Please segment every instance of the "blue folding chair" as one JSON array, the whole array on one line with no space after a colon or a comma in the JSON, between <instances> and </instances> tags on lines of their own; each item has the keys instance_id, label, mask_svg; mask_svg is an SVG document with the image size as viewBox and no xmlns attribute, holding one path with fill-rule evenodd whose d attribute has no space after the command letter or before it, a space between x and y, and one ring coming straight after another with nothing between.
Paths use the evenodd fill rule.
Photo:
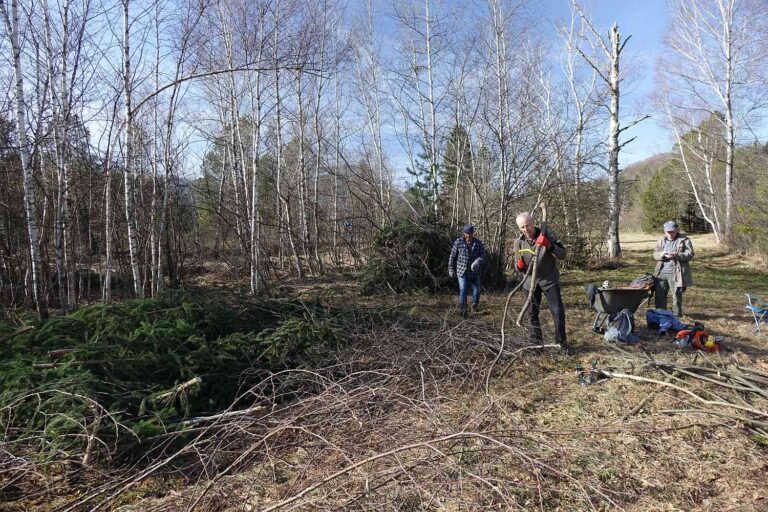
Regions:
<instances>
[{"instance_id":1,"label":"blue folding chair","mask_svg":"<svg viewBox=\"0 0 768 512\"><path fill-rule=\"evenodd\" d=\"M746 308L752 312L755 324L752 332L762 336L763 334L761 330L762 327L768 325L768 303L759 300L749 294L745 294L747 298Z\"/></svg>"}]
</instances>

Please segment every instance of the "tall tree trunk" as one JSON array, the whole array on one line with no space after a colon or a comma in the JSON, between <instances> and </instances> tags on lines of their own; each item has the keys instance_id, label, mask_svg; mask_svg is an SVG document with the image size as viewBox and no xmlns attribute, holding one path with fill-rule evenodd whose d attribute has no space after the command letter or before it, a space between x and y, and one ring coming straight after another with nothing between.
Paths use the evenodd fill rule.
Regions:
<instances>
[{"instance_id":1,"label":"tall tree trunk","mask_svg":"<svg viewBox=\"0 0 768 512\"><path fill-rule=\"evenodd\" d=\"M299 191L300 195L299 204L301 231L301 240L302 250L305 260L310 263L310 268L313 267L309 252L310 243L309 238L308 198L307 183L306 140L305 129L306 131L306 122L305 107L303 99L303 85L301 72L298 72L296 77L297 97L297 102L299 117L298 121L299 135L298 134L299 150L298 172L299 180Z\"/></svg>"},{"instance_id":2,"label":"tall tree trunk","mask_svg":"<svg viewBox=\"0 0 768 512\"><path fill-rule=\"evenodd\" d=\"M338 203L339 197L339 179L341 152L341 119L342 115L341 110L340 78L338 69L337 68L334 79L335 122L335 143L333 183L333 212L332 216L333 226L333 252L337 268L341 265L340 256L338 245L339 233L339 207Z\"/></svg>"},{"instance_id":3,"label":"tall tree trunk","mask_svg":"<svg viewBox=\"0 0 768 512\"><path fill-rule=\"evenodd\" d=\"M732 49L731 44L730 23L725 23L727 31L725 49L726 71L724 98L725 102L726 140L725 185L725 218L724 233L726 240L732 236L733 222L732 214L733 210L733 194L735 143L735 134L734 115L732 99L733 67Z\"/></svg>"},{"instance_id":4,"label":"tall tree trunk","mask_svg":"<svg viewBox=\"0 0 768 512\"><path fill-rule=\"evenodd\" d=\"M124 118L125 127L124 134L124 178L125 212L128 234L130 261L135 296L142 299L144 295L139 263L139 247L136 215L133 167L134 163L133 146L133 126L132 95L130 49L130 43L129 0L122 0L123 12L123 39L122 43L123 57Z\"/></svg>"},{"instance_id":5,"label":"tall tree trunk","mask_svg":"<svg viewBox=\"0 0 768 512\"><path fill-rule=\"evenodd\" d=\"M160 163L160 158L158 145L160 141L159 116L159 98L155 97L153 101L152 120L153 129L152 152L152 193L150 211L150 281L150 295L154 296L158 293L159 281L159 273L161 266L161 240L159 236L159 225L162 221L158 211L158 196L160 192L158 182L158 170ZM159 4L155 4L155 53L154 86L157 91L160 87L159 73L161 60L160 53L161 49L160 40L160 21Z\"/></svg>"},{"instance_id":6,"label":"tall tree trunk","mask_svg":"<svg viewBox=\"0 0 768 512\"><path fill-rule=\"evenodd\" d=\"M319 273L323 275L324 269L320 249L319 206L319 178L321 166L322 142L321 125L320 121L321 111L321 105L324 82L322 72L324 71L326 47L328 11L328 1L323 1L323 17L321 41L319 60L319 67L321 71L316 78L316 88L314 125L316 140L316 148L313 191L313 226L314 244L313 246L314 258L317 263Z\"/></svg>"},{"instance_id":7,"label":"tall tree trunk","mask_svg":"<svg viewBox=\"0 0 768 512\"><path fill-rule=\"evenodd\" d=\"M5 0L0 0L0 14L3 18L10 41L13 58L16 100L17 127L21 157L24 186L24 205L29 241L30 267L32 282L33 297L39 318L47 318L48 310L42 292L41 274L42 270L36 213L35 186L29 144L26 133L27 127L20 48L18 36L19 31L18 0L11 0L11 13L10 18L5 6Z\"/></svg>"},{"instance_id":8,"label":"tall tree trunk","mask_svg":"<svg viewBox=\"0 0 768 512\"><path fill-rule=\"evenodd\" d=\"M252 142L251 165L252 170L251 177L250 231L250 288L253 295L259 294L264 285L261 278L261 229L259 208L260 204L260 156L262 109L261 70L256 70L255 84L250 83L250 74L249 78L249 89L252 116L251 131ZM263 38L265 13L261 11L257 33ZM264 45L264 39L260 39L258 47L256 61L260 62L262 57Z\"/></svg>"},{"instance_id":9,"label":"tall tree trunk","mask_svg":"<svg viewBox=\"0 0 768 512\"><path fill-rule=\"evenodd\" d=\"M288 239L298 277L303 277L304 273L303 267L295 244L289 200L282 189L281 183L282 165L282 100L280 88L280 64L279 60L280 38L280 1L277 0L275 8L275 38L274 47L276 118L276 166L277 170L276 181L276 192L278 204L279 232L281 243L284 235Z\"/></svg>"},{"instance_id":10,"label":"tall tree trunk","mask_svg":"<svg viewBox=\"0 0 768 512\"><path fill-rule=\"evenodd\" d=\"M437 151L436 108L434 93L434 74L432 58L433 58L431 35L430 0L425 0L425 37L427 65L429 114L430 114L429 125L429 134L428 149L430 158L430 183L432 190L432 208L435 219L439 219L440 209L439 186L438 175L439 177L439 167Z\"/></svg>"},{"instance_id":11,"label":"tall tree trunk","mask_svg":"<svg viewBox=\"0 0 768 512\"><path fill-rule=\"evenodd\" d=\"M501 186L499 208L499 222L496 229L494 240L494 248L501 257L500 265L504 262L508 211L510 168L508 150L508 130L507 119L509 95L507 79L507 57L505 28L499 2L495 0L491 3L492 12L496 73L496 84L498 103L498 132L496 136L499 146L499 150L501 181Z\"/></svg>"},{"instance_id":12,"label":"tall tree trunk","mask_svg":"<svg viewBox=\"0 0 768 512\"><path fill-rule=\"evenodd\" d=\"M112 194L111 190L112 186L112 130L114 126L114 118L117 110L115 105L113 112L113 120L110 125L107 140L107 149L104 162L106 183L104 192L105 198L104 218L105 260L104 277L102 295L103 302L111 302L112 260L112 219L113 215Z\"/></svg>"},{"instance_id":13,"label":"tall tree trunk","mask_svg":"<svg viewBox=\"0 0 768 512\"><path fill-rule=\"evenodd\" d=\"M620 130L619 117L620 83L619 71L621 46L620 48L621 36L615 23L610 32L611 56L610 65L609 86L611 95L608 148L609 194L609 211L610 223L607 235L608 251L608 258L620 258L622 254L619 237L619 218L621 209L619 187L619 164L618 160L620 148L619 141Z\"/></svg>"},{"instance_id":14,"label":"tall tree trunk","mask_svg":"<svg viewBox=\"0 0 768 512\"><path fill-rule=\"evenodd\" d=\"M54 61L56 57L52 44L50 15L47 0L43 0L42 9L48 72L48 86L51 92L51 106L53 118L53 134L57 175L57 189L54 213L54 243L58 292L60 307L67 312L75 302L73 275L70 266L71 259L68 255L72 250L72 243L68 224L69 172L68 137L69 113L67 83L69 24L69 1L63 4L62 35L62 46L59 53L60 65L60 82L57 89L56 67Z\"/></svg>"}]
</instances>

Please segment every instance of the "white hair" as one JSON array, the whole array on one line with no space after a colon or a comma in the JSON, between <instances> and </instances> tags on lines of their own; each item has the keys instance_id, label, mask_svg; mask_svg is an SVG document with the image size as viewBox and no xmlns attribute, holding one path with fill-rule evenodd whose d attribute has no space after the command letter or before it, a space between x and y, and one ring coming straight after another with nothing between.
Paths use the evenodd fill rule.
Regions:
<instances>
[{"instance_id":1,"label":"white hair","mask_svg":"<svg viewBox=\"0 0 768 512\"><path fill-rule=\"evenodd\" d=\"M518 214L516 218L516 223L518 223L519 224L521 220L524 221L532 220L532 215L528 212L522 212Z\"/></svg>"}]
</instances>

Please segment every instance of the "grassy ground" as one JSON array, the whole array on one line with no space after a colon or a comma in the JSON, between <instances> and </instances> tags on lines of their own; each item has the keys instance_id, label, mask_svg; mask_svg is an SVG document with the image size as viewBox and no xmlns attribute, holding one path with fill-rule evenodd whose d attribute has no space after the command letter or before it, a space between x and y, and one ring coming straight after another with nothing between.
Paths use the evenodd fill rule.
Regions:
<instances>
[{"instance_id":1,"label":"grassy ground","mask_svg":"<svg viewBox=\"0 0 768 512\"><path fill-rule=\"evenodd\" d=\"M135 486L129 500L139 510L187 510L196 502L200 510L268 510L272 508L310 510L768 510L768 490L766 486L768 439L733 415L765 423L768 399L643 367L651 359L728 367L740 365L768 373L768 341L749 335L754 322L744 307L745 292L768 298L768 276L738 256L724 253L709 236L692 238L697 257L692 264L695 285L685 294L686 321L702 321L712 332L726 336L723 353L712 355L683 350L644 328L644 307L637 311L640 345L615 347L590 330L593 317L583 289L588 282L624 284L654 267L650 254L656 236L628 235L623 238L625 257L619 268L563 271L563 295L567 310L568 336L576 351L567 355L556 349L526 350L525 332L513 325L523 297L513 298L501 356L501 321L506 294L486 294L481 313L464 321L456 314L453 295L360 297L350 279L324 280L307 284L285 283L285 290L307 298L320 296L336 306L352 305L384 314L372 327L348 326L348 342L332 367L291 376L313 382L313 394L296 397L239 426L240 444L225 442L218 468L232 468L212 483L203 471L199 482L159 498L141 498L142 492L155 493L157 483ZM734 403L738 408L704 405L680 390L621 378L603 379L589 386L580 385L574 368L594 364L599 368L671 383L711 401ZM549 312L543 311L545 335L553 331Z\"/></svg>"}]
</instances>

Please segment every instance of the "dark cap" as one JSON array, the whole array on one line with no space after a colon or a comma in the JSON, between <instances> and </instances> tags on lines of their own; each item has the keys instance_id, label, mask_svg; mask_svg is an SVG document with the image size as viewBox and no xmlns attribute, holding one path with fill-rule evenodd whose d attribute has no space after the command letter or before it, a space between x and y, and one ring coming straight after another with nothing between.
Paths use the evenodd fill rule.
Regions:
<instances>
[{"instance_id":1,"label":"dark cap","mask_svg":"<svg viewBox=\"0 0 768 512\"><path fill-rule=\"evenodd\" d=\"M463 231L464 234L472 234L475 232L475 228L472 224L468 224L464 226Z\"/></svg>"}]
</instances>

